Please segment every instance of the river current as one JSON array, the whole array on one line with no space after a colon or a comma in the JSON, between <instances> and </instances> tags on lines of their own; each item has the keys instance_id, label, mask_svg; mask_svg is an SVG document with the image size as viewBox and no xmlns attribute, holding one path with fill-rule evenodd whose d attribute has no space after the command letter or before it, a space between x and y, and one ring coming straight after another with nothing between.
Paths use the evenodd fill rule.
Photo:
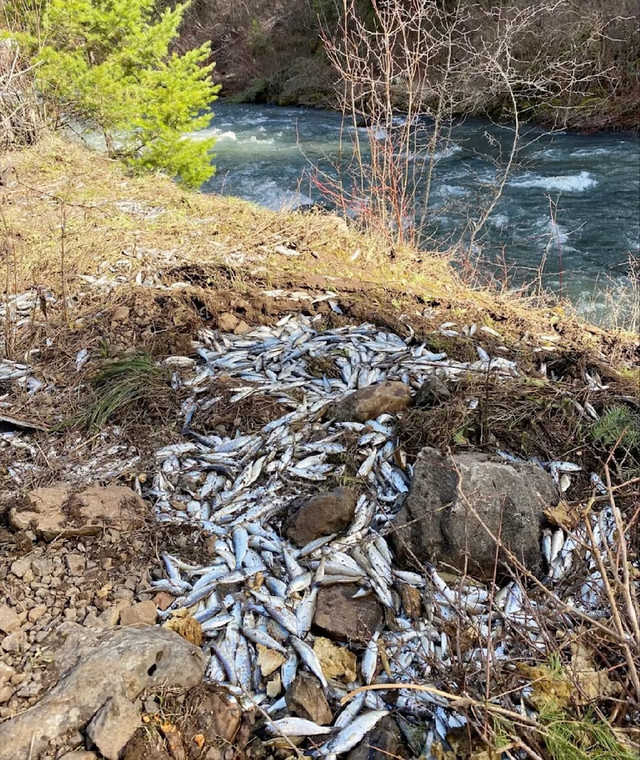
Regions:
<instances>
[{"instance_id":1,"label":"river current","mask_svg":"<svg viewBox=\"0 0 640 760\"><path fill-rule=\"evenodd\" d=\"M602 290L614 284L624 286L630 274L629 257L638 256L640 241L640 144L636 135L613 133L582 134L549 132L527 127L524 131L516 164L511 170L503 192L473 249L484 261L506 260L514 283L531 280L544 258L544 285L570 299L590 318L602 317ZM331 111L258 105L236 105L218 102L210 128L197 135L216 135L216 174L203 190L237 196L273 209L293 208L327 200L310 179L316 165L331 173L337 157L348 146L356 128L343 125L341 115ZM508 151L512 126L501 127L480 119L469 119L453 127L449 140L436 150L428 214L428 247L446 249L465 236L469 219L475 219L493 195L500 175L501 157ZM366 146L369 140L384 137L360 127L357 134Z\"/></svg>"}]
</instances>

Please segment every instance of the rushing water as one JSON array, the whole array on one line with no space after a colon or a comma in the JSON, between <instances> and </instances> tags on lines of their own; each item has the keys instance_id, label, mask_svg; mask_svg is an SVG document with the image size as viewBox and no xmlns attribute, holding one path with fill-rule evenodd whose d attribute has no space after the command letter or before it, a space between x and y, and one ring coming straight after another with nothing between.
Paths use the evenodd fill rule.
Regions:
<instances>
[{"instance_id":1,"label":"rushing water","mask_svg":"<svg viewBox=\"0 0 640 760\"><path fill-rule=\"evenodd\" d=\"M640 154L637 136L611 133L588 135L560 133L550 134L530 127L523 136L517 164L511 171L503 193L478 240L478 249L486 262L503 257L518 268L520 279L531 279L546 253L545 284L568 295L584 308L611 278L623 282L628 273L629 256L637 255L640 242ZM344 130L340 115L330 111L216 103L211 127L199 135L215 134L217 175L203 188L207 191L239 196L273 209L290 208L324 200L309 178L314 164L330 171L331 160L340 154L341 137L355 134L352 126ZM433 237L429 244L444 248L456 241L494 193L500 170L498 156L508 151L511 127L499 127L481 119L470 119L452 128L451 140L438 151L429 201L428 230ZM363 128L358 135L368 141L369 131Z\"/></svg>"}]
</instances>

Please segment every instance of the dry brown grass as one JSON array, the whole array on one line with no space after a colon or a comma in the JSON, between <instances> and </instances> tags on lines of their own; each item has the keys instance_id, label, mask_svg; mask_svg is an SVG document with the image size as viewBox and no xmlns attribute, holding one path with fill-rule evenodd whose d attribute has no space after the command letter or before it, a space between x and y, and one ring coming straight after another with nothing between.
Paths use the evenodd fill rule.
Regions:
<instances>
[{"instance_id":1,"label":"dry brown grass","mask_svg":"<svg viewBox=\"0 0 640 760\"><path fill-rule=\"evenodd\" d=\"M403 248L390 248L389 244L346 226L342 220L326 214L274 213L240 200L185 191L160 175L134 177L126 175L117 162L54 135L28 149L5 155L4 163L16 170L0 193L5 247L14 250L15 266L5 257L4 265L10 267L10 289L24 290L39 285L60 293L63 273L72 294L79 275L117 273L123 283L133 284L139 271L152 268L166 272L168 282L183 278L200 287L230 286L242 294L253 286L334 289L343 295L373 290L382 301L384 295L399 314L409 307L412 317L420 306L437 305L452 313L451 318L489 324L500 322L517 332L557 332L560 325L576 340L584 327L560 308L532 308L536 302L518 296L468 288L459 280L445 256ZM580 339L584 347L601 342L588 331ZM275 246L283 246L300 255L289 257L278 253ZM64 273L61 269L61 248L64 252Z\"/></svg>"},{"instance_id":2,"label":"dry brown grass","mask_svg":"<svg viewBox=\"0 0 640 760\"><path fill-rule=\"evenodd\" d=\"M49 136L33 147L4 155L4 164L12 169L0 191L0 271L2 278L0 301L24 291L55 295L44 310L37 307L19 327L6 321L7 353L16 360L35 348L40 352L31 358L63 387L52 410L80 400L74 388L82 378L73 367L77 350L91 349L93 371L100 369L97 360L144 354L156 357L191 352L190 341L202 323L216 327L219 313L230 311L250 324L274 322L290 310L324 314L326 326L369 320L406 337L410 327L435 350L445 350L450 357L467 361L476 358L473 343L463 336L447 337L433 332L444 321L455 322L458 330L473 323L499 330L500 338L483 333L483 343L492 352L504 343L525 372L544 360L551 367L583 366L585 359L619 367L632 364L638 337L591 328L559 307L551 307L517 295L470 288L462 283L444 256L395 247L346 225L340 218L324 214L274 213L240 200L185 191L161 176L130 177L117 162L57 136ZM326 302L311 305L312 297L330 290L336 293L344 316L334 314ZM302 293L303 300L292 300L277 293L278 289ZM102 279L101 287L86 283L87 276ZM127 317L117 320L118 310L124 308Z\"/></svg>"}]
</instances>

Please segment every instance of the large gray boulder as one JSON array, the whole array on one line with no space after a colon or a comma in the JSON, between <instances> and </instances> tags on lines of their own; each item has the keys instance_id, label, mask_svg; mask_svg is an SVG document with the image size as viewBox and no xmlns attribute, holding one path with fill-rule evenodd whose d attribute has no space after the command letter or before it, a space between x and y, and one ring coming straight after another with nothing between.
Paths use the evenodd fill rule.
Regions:
<instances>
[{"instance_id":1,"label":"large gray boulder","mask_svg":"<svg viewBox=\"0 0 640 760\"><path fill-rule=\"evenodd\" d=\"M65 624L59 634L63 640L54 658L61 677L57 684L31 709L0 725L0 760L22 760L37 757L65 736L84 729L93 718L90 734L94 736L100 749L107 751L107 758L115 757L115 743L106 748L105 729L112 725L116 705L118 714L127 713L127 730L130 735L137 727L137 715L130 703L145 690L169 688L188 689L200 683L205 665L203 652L172 631L155 627L111 629L105 632L95 633L74 624ZM118 746L123 746L129 735L118 734Z\"/></svg>"},{"instance_id":2,"label":"large gray boulder","mask_svg":"<svg viewBox=\"0 0 640 760\"><path fill-rule=\"evenodd\" d=\"M445 457L437 450L426 447L417 457L412 485L404 506L395 518L392 538L397 557L409 562L444 562L479 578L492 578L496 554L495 535L531 570L537 572L541 563L540 537L544 510L558 502L559 494L551 476L534 463L511 463L480 453L468 453Z\"/></svg>"}]
</instances>

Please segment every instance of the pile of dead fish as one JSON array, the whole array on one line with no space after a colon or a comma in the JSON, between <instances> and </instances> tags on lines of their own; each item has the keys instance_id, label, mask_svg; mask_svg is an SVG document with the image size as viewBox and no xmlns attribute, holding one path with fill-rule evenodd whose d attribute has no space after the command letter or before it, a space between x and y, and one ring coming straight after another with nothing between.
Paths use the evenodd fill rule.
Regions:
<instances>
[{"instance_id":1,"label":"pile of dead fish","mask_svg":"<svg viewBox=\"0 0 640 760\"><path fill-rule=\"evenodd\" d=\"M391 708L414 752L427 759L452 729L466 722L440 695L410 689L364 690L341 707L341 700L350 690L369 684L433 684L446 689L446 673L459 664L476 671L486 667L488 650L495 659L518 655L524 638L532 648L545 649L539 606L516 581L496 590L474 582L454 583L429 567L425 575L397 569L385 533L411 483L412 471L395 437L395 416L385 413L364 423L323 420L325 407L351 392L387 380L399 380L415 390L432 374L453 383L464 372L517 374L516 364L502 357L491 357L479 345L477 362L454 362L421 344L366 324L322 331L315 328L316 320L297 315L237 337L204 330L194 348L199 360L171 356L166 362L175 369L174 384L188 387L192 393L183 410L185 440L156 451L158 469L143 493L155 503L159 521L191 524L214 537L216 556L207 566L185 563L179 557L164 555L166 577L152 584L177 598L166 616L186 609L202 626L209 658L207 678L225 685L246 709L260 710L273 734L290 737L312 737L317 755L330 757L350 750ZM355 596L375 595L386 609L385 622L358 653L358 672L342 681L326 677L312 630L317 596L322 587L349 583L358 586ZM298 548L282 537L281 525L292 503L317 491L323 482L339 483L344 471L345 440L357 435L357 478L363 484L352 525L341 534L325 536ZM289 411L256 432L236 431L233 436L198 434L190 429L198 415L215 407L221 397L210 395L211 381L223 377L234 382L233 402L255 395L271 397ZM325 726L289 714L283 694L303 668L319 680L333 711L333 725ZM558 531L543 538L552 586L569 570L579 539ZM590 558L592 575L571 603L599 615L601 577ZM463 664L450 639L451 620L474 630L478 642L463 653ZM401 586L420 589L428 612L418 621L405 610ZM603 548L613 537L613 516L605 510L593 522ZM261 668L265 651L280 655L279 671ZM320 358L336 369L317 378L309 365ZM564 463L552 463L556 478L572 469Z\"/></svg>"}]
</instances>

